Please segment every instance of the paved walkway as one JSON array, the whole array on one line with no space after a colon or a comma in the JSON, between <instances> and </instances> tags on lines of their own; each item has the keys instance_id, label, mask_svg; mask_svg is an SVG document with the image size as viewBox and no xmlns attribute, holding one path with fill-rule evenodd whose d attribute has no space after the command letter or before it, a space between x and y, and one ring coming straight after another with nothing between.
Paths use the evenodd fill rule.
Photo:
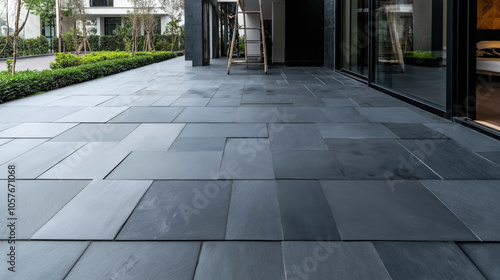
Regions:
<instances>
[{"instance_id":1,"label":"paved walkway","mask_svg":"<svg viewBox=\"0 0 500 280\"><path fill-rule=\"evenodd\" d=\"M23 71L28 69L31 70L41 70L50 69L50 62L54 62L54 55L51 55L47 56L30 57L24 58L19 58L16 63L16 71ZM8 69L7 68L6 60L0 60L0 71L4 71Z\"/></svg>"},{"instance_id":2,"label":"paved walkway","mask_svg":"<svg viewBox=\"0 0 500 280\"><path fill-rule=\"evenodd\" d=\"M15 167L16 204L13 216L7 213L7 181L1 181L0 202L0 256L0 279L218 279L494 279L500 279L500 239L500 142L399 101L344 76L324 68L271 68L269 75L262 75L261 70L235 67L231 76L226 75L225 60L215 60L211 67L195 68L186 67L183 57L161 63L0 105L0 168L3 179ZM16 237L15 273L8 271L11 250L7 240L14 232ZM18 217L14 229L8 227L12 221L8 217Z\"/></svg>"}]
</instances>

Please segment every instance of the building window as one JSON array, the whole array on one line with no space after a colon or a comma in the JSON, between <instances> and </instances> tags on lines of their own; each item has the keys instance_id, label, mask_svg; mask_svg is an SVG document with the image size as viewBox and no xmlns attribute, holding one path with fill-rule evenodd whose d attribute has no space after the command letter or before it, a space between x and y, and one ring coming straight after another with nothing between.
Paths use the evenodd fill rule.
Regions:
<instances>
[{"instance_id":1,"label":"building window","mask_svg":"<svg viewBox=\"0 0 500 280\"><path fill-rule=\"evenodd\" d=\"M120 25L121 27L121 18L119 17L108 17L104 19L105 30L105 34L103 35L114 35L113 31L119 27Z\"/></svg>"},{"instance_id":2,"label":"building window","mask_svg":"<svg viewBox=\"0 0 500 280\"><path fill-rule=\"evenodd\" d=\"M113 0L90 0L90 6L93 7L103 7L101 6L109 7L113 7Z\"/></svg>"},{"instance_id":3,"label":"building window","mask_svg":"<svg viewBox=\"0 0 500 280\"><path fill-rule=\"evenodd\" d=\"M56 28L55 19L52 19L52 20L45 22L41 22L42 28L41 26L42 30L41 35L46 37L48 40L50 49L53 49L54 47L52 43L52 38L56 36Z\"/></svg>"},{"instance_id":4,"label":"building window","mask_svg":"<svg viewBox=\"0 0 500 280\"><path fill-rule=\"evenodd\" d=\"M155 17L155 23L154 34L156 34L161 35L163 30L161 28L161 18L159 17Z\"/></svg>"}]
</instances>

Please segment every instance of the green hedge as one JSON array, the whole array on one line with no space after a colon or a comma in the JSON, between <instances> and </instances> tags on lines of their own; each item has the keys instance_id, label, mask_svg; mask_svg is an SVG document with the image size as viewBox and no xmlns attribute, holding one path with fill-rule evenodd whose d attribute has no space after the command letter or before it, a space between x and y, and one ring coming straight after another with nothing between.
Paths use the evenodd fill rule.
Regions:
<instances>
[{"instance_id":1,"label":"green hedge","mask_svg":"<svg viewBox=\"0 0 500 280\"><path fill-rule=\"evenodd\" d=\"M101 61L110 60L120 59L132 57L132 54L127 52L95 52L81 56L77 56L70 53L55 53L55 62L50 62L50 69L57 69L64 68L81 65L99 62ZM146 53L149 55L152 53Z\"/></svg>"},{"instance_id":2,"label":"green hedge","mask_svg":"<svg viewBox=\"0 0 500 280\"><path fill-rule=\"evenodd\" d=\"M29 39L25 39L21 37L18 37L18 49L17 47L18 56L23 56L34 55L45 54L50 52L49 47L49 43L45 36L38 36L40 37ZM8 57L12 57L13 51L13 36L10 36L10 40L5 51L0 57L4 58ZM6 36L0 36L0 51L5 44Z\"/></svg>"},{"instance_id":3,"label":"green hedge","mask_svg":"<svg viewBox=\"0 0 500 280\"><path fill-rule=\"evenodd\" d=\"M95 63L61 69L37 71L26 71L18 72L14 77L5 73L0 74L0 103L27 96L34 94L38 92L43 92L86 81L140 67L153 63L171 59L177 55L170 52L161 52L129 58L113 60L108 60Z\"/></svg>"}]
</instances>

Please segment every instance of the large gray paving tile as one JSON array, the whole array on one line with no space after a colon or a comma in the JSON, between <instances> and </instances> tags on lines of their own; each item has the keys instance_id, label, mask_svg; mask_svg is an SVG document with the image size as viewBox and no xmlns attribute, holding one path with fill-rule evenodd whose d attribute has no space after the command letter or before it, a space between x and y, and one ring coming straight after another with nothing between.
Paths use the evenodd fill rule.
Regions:
<instances>
[{"instance_id":1,"label":"large gray paving tile","mask_svg":"<svg viewBox=\"0 0 500 280\"><path fill-rule=\"evenodd\" d=\"M345 179L347 178L341 166L336 158L334 153L329 151L273 151L272 153L275 178L282 179Z\"/></svg>"},{"instance_id":2,"label":"large gray paving tile","mask_svg":"<svg viewBox=\"0 0 500 280\"><path fill-rule=\"evenodd\" d=\"M68 96L68 97L51 102L46 105L50 106L95 106L108 100L114 97L115 96Z\"/></svg>"},{"instance_id":3,"label":"large gray paving tile","mask_svg":"<svg viewBox=\"0 0 500 280\"><path fill-rule=\"evenodd\" d=\"M16 126L7 129L0 132L0 138L45 138L54 137L68 130L77 125L76 123L23 123Z\"/></svg>"},{"instance_id":4,"label":"large gray paving tile","mask_svg":"<svg viewBox=\"0 0 500 280\"><path fill-rule=\"evenodd\" d=\"M241 97L236 98L232 97L226 98L218 98L220 97L215 98L216 94L210 101L207 105L207 106L214 107L220 107L225 106L229 107L240 106L241 101Z\"/></svg>"},{"instance_id":5,"label":"large gray paving tile","mask_svg":"<svg viewBox=\"0 0 500 280\"><path fill-rule=\"evenodd\" d=\"M370 96L352 96L351 99L360 106L365 107L393 107L412 106L408 103L406 103L395 98L390 97Z\"/></svg>"},{"instance_id":6,"label":"large gray paving tile","mask_svg":"<svg viewBox=\"0 0 500 280\"><path fill-rule=\"evenodd\" d=\"M107 178L112 179L217 179L219 172L219 168L222 157L222 152L149 152L151 151L139 152L133 152L111 172Z\"/></svg>"},{"instance_id":7,"label":"large gray paving tile","mask_svg":"<svg viewBox=\"0 0 500 280\"><path fill-rule=\"evenodd\" d=\"M90 142L80 148L66 158L55 165L40 176L41 179L102 179L117 165L128 155L129 151L115 148L116 142ZM60 143L54 142L55 145Z\"/></svg>"},{"instance_id":8,"label":"large gray paving tile","mask_svg":"<svg viewBox=\"0 0 500 280\"><path fill-rule=\"evenodd\" d=\"M32 280L62 280L71 269L88 246L88 242L38 242L16 241L17 259L15 272L9 271L7 262L2 262L0 269L0 279L23 280L29 279ZM0 250L6 254L8 253L11 245L4 241L0 243Z\"/></svg>"},{"instance_id":9,"label":"large gray paving tile","mask_svg":"<svg viewBox=\"0 0 500 280\"><path fill-rule=\"evenodd\" d=\"M14 139L16 140L8 139L1 139L4 140L8 140L7 143L0 145L0 164L6 163L10 160L30 150L35 147L40 145L48 139Z\"/></svg>"},{"instance_id":10,"label":"large gray paving tile","mask_svg":"<svg viewBox=\"0 0 500 280\"><path fill-rule=\"evenodd\" d=\"M470 152L453 141L449 140L400 140L400 143L416 156L435 172L445 179L500 179L500 167L474 153Z\"/></svg>"},{"instance_id":11,"label":"large gray paving tile","mask_svg":"<svg viewBox=\"0 0 500 280\"><path fill-rule=\"evenodd\" d=\"M157 101L150 105L153 106L169 106L173 103L178 99L180 95L176 95L174 96L165 96L161 98Z\"/></svg>"},{"instance_id":12,"label":"large gray paving tile","mask_svg":"<svg viewBox=\"0 0 500 280\"><path fill-rule=\"evenodd\" d=\"M253 138L237 139L231 138L227 140L221 165L220 167L219 178L230 179L274 179L274 175L270 148L268 139L258 138Z\"/></svg>"},{"instance_id":13,"label":"large gray paving tile","mask_svg":"<svg viewBox=\"0 0 500 280\"><path fill-rule=\"evenodd\" d=\"M262 122L260 123L266 122L270 123L271 122L280 122L280 116L276 107L262 107L248 106L246 107L239 107L237 111L236 118L236 122Z\"/></svg>"},{"instance_id":14,"label":"large gray paving tile","mask_svg":"<svg viewBox=\"0 0 500 280\"><path fill-rule=\"evenodd\" d=\"M117 239L122 240L209 240L213 239L220 240L224 239L231 192L231 182L227 181L155 181L121 231Z\"/></svg>"},{"instance_id":15,"label":"large gray paving tile","mask_svg":"<svg viewBox=\"0 0 500 280\"><path fill-rule=\"evenodd\" d=\"M132 107L122 113L109 121L112 122L119 122L123 123L140 122L152 123L163 122L171 122L183 111L184 107Z\"/></svg>"},{"instance_id":16,"label":"large gray paving tile","mask_svg":"<svg viewBox=\"0 0 500 280\"><path fill-rule=\"evenodd\" d=\"M500 181L444 181L422 181L423 184L430 190L475 233L484 241L500 241L500 225L498 222L500 219L500 206L497 201L500 201Z\"/></svg>"},{"instance_id":17,"label":"large gray paving tile","mask_svg":"<svg viewBox=\"0 0 500 280\"><path fill-rule=\"evenodd\" d=\"M284 240L340 240L340 236L337 230L335 221L331 213L320 186L317 181L303 181L299 180L289 181L279 180L276 181L278 193L278 198L284 235Z\"/></svg>"},{"instance_id":18,"label":"large gray paving tile","mask_svg":"<svg viewBox=\"0 0 500 280\"><path fill-rule=\"evenodd\" d=\"M118 107L129 106L129 104L138 99L142 97L142 95L119 95L117 96L112 98L98 105L100 107Z\"/></svg>"},{"instance_id":19,"label":"large gray paving tile","mask_svg":"<svg viewBox=\"0 0 500 280\"><path fill-rule=\"evenodd\" d=\"M169 151L187 151L185 152L192 151L223 151L225 146L226 141L226 137L178 137L172 145L170 146Z\"/></svg>"},{"instance_id":20,"label":"large gray paving tile","mask_svg":"<svg viewBox=\"0 0 500 280\"><path fill-rule=\"evenodd\" d=\"M479 271L454 243L426 242L375 242L375 247L379 254L392 279L485 279Z\"/></svg>"},{"instance_id":21,"label":"large gray paving tile","mask_svg":"<svg viewBox=\"0 0 500 280\"><path fill-rule=\"evenodd\" d=\"M32 236L32 239L63 239L76 240L80 239L89 240L110 240L114 239L116 235L152 182L150 181L131 181L95 180L88 185L64 207Z\"/></svg>"},{"instance_id":22,"label":"large gray paving tile","mask_svg":"<svg viewBox=\"0 0 500 280\"><path fill-rule=\"evenodd\" d=\"M69 142L73 141L82 142L117 142L121 140L131 133L135 129L140 125L138 124L115 124L103 123L101 124L80 124L61 134L51 140L57 142Z\"/></svg>"},{"instance_id":23,"label":"large gray paving tile","mask_svg":"<svg viewBox=\"0 0 500 280\"><path fill-rule=\"evenodd\" d=\"M46 142L15 158L9 161L15 163L18 167L19 171L16 178L23 179L35 179L47 170L51 168L62 160L64 159L80 148L85 145L85 143L79 142ZM10 163L8 162L1 167L5 167Z\"/></svg>"},{"instance_id":24,"label":"large gray paving tile","mask_svg":"<svg viewBox=\"0 0 500 280\"><path fill-rule=\"evenodd\" d=\"M387 127L401 139L446 139L447 137L435 130L431 129L423 124L413 123L390 123L386 124L383 124Z\"/></svg>"},{"instance_id":25,"label":"large gray paving tile","mask_svg":"<svg viewBox=\"0 0 500 280\"><path fill-rule=\"evenodd\" d=\"M121 141L117 144L116 148L134 151L167 151L185 126L184 124L141 124Z\"/></svg>"},{"instance_id":26,"label":"large gray paving tile","mask_svg":"<svg viewBox=\"0 0 500 280\"><path fill-rule=\"evenodd\" d=\"M385 181L320 181L343 240L390 240L439 241L464 240L469 241L478 239L455 215L418 181L403 181L394 186Z\"/></svg>"},{"instance_id":27,"label":"large gray paving tile","mask_svg":"<svg viewBox=\"0 0 500 280\"><path fill-rule=\"evenodd\" d=\"M459 124L453 123L437 123L433 124L425 124L426 126L443 134L447 136L469 150L477 152L500 151L500 143L499 141Z\"/></svg>"},{"instance_id":28,"label":"large gray paving tile","mask_svg":"<svg viewBox=\"0 0 500 280\"><path fill-rule=\"evenodd\" d=\"M329 122L336 123L366 123L371 122L367 118L360 114L357 110L352 107L327 107L325 108L321 108L321 110L326 117L327 117Z\"/></svg>"},{"instance_id":29,"label":"large gray paving tile","mask_svg":"<svg viewBox=\"0 0 500 280\"><path fill-rule=\"evenodd\" d=\"M371 121L378 123L428 123L433 121L424 117L405 107L357 107L356 109L363 115Z\"/></svg>"},{"instance_id":30,"label":"large gray paving tile","mask_svg":"<svg viewBox=\"0 0 500 280\"><path fill-rule=\"evenodd\" d=\"M406 150L396 141L392 139L327 139L326 141L330 150L335 152L336 157L346 173L349 179L377 179L395 181L403 179L409 180L420 179L440 179L440 177L428 168L413 155Z\"/></svg>"},{"instance_id":31,"label":"large gray paving tile","mask_svg":"<svg viewBox=\"0 0 500 280\"><path fill-rule=\"evenodd\" d=\"M187 124L185 128L178 137L261 137L266 138L268 137L268 133L266 124L253 124L240 123L236 124Z\"/></svg>"},{"instance_id":32,"label":"large gray paving tile","mask_svg":"<svg viewBox=\"0 0 500 280\"><path fill-rule=\"evenodd\" d=\"M492 162L500 166L500 152L480 152L478 154Z\"/></svg>"},{"instance_id":33,"label":"large gray paving tile","mask_svg":"<svg viewBox=\"0 0 500 280\"><path fill-rule=\"evenodd\" d=\"M14 185L16 188L16 196L18 197L16 214L17 220L16 237L19 239L28 239L69 201L85 187L91 181L47 180L18 180ZM0 238L8 239L10 229L7 228L9 214L8 216L7 207L0 209L0 216L4 218L0 223ZM0 192L0 199L7 202L7 192ZM6 186L8 181L2 181Z\"/></svg>"},{"instance_id":34,"label":"large gray paving tile","mask_svg":"<svg viewBox=\"0 0 500 280\"><path fill-rule=\"evenodd\" d=\"M201 244L198 242L164 242L160 243L156 242L94 242L89 247L81 258L65 279L86 279L90 280L113 279L142 279L147 280L162 279L191 280L193 277Z\"/></svg>"},{"instance_id":35,"label":"large gray paving tile","mask_svg":"<svg viewBox=\"0 0 500 280\"><path fill-rule=\"evenodd\" d=\"M187 107L175 120L175 122L199 122L203 123L208 122L234 122L236 117L237 109L236 107Z\"/></svg>"},{"instance_id":36,"label":"large gray paving tile","mask_svg":"<svg viewBox=\"0 0 500 280\"><path fill-rule=\"evenodd\" d=\"M250 181L234 181L228 220L227 224L226 239L233 240L283 240L283 234L277 197L276 185L274 181L263 181L254 180Z\"/></svg>"},{"instance_id":37,"label":"large gray paving tile","mask_svg":"<svg viewBox=\"0 0 500 280\"><path fill-rule=\"evenodd\" d=\"M207 106L207 105L210 100L210 98L191 98L181 97L171 104L170 106L181 106L185 107L187 106L194 107L202 107Z\"/></svg>"},{"instance_id":38,"label":"large gray paving tile","mask_svg":"<svg viewBox=\"0 0 500 280\"><path fill-rule=\"evenodd\" d=\"M260 94L244 94L242 98L242 104L294 104L288 94L274 94L270 95Z\"/></svg>"},{"instance_id":39,"label":"large gray paving tile","mask_svg":"<svg viewBox=\"0 0 500 280\"><path fill-rule=\"evenodd\" d=\"M34 122L39 123L48 122L52 122L71 114L77 111L82 109L82 107L36 107L42 109L41 111L32 113L23 114L15 117L11 121L20 122ZM8 122L8 118L3 120ZM24 110L18 110L22 112Z\"/></svg>"},{"instance_id":40,"label":"large gray paving tile","mask_svg":"<svg viewBox=\"0 0 500 280\"><path fill-rule=\"evenodd\" d=\"M45 93L46 94L30 96L20 99L14 100L7 103L3 103L2 106L42 106L48 103L65 98L65 96L57 95L53 95Z\"/></svg>"},{"instance_id":41,"label":"large gray paving tile","mask_svg":"<svg viewBox=\"0 0 500 280\"><path fill-rule=\"evenodd\" d=\"M358 105L350 99L348 98L343 97L339 97L335 98L325 97L326 98L322 98L323 103L324 103L329 107L353 107Z\"/></svg>"},{"instance_id":42,"label":"large gray paving tile","mask_svg":"<svg viewBox=\"0 0 500 280\"><path fill-rule=\"evenodd\" d=\"M349 138L353 139L374 138L399 138L387 128L381 124L363 123L333 123L331 124L317 124L318 129L324 138Z\"/></svg>"},{"instance_id":43,"label":"large gray paving tile","mask_svg":"<svg viewBox=\"0 0 500 280\"><path fill-rule=\"evenodd\" d=\"M86 107L76 112L59 119L55 122L92 122L97 123L102 122L106 122L108 121L117 115L129 108L127 107Z\"/></svg>"},{"instance_id":44,"label":"large gray paving tile","mask_svg":"<svg viewBox=\"0 0 500 280\"><path fill-rule=\"evenodd\" d=\"M285 150L329 150L324 140L315 125L309 124L269 124L269 138L272 151Z\"/></svg>"},{"instance_id":45,"label":"large gray paving tile","mask_svg":"<svg viewBox=\"0 0 500 280\"><path fill-rule=\"evenodd\" d=\"M257 280L269 280L284 279L285 277L283 266L281 247L280 243L276 242L227 242L207 242L203 243L199 260L195 275L194 280L218 280L222 279Z\"/></svg>"},{"instance_id":46,"label":"large gray paving tile","mask_svg":"<svg viewBox=\"0 0 500 280\"><path fill-rule=\"evenodd\" d=\"M280 115L281 121L283 122L296 123L294 122L317 123L324 123L328 122L328 121L324 114L320 111L318 107L301 107L283 106L278 108Z\"/></svg>"},{"instance_id":47,"label":"large gray paving tile","mask_svg":"<svg viewBox=\"0 0 500 280\"><path fill-rule=\"evenodd\" d=\"M498 265L498 261L500 258L500 243L460 243L459 246L486 278L492 280L496 280L500 279L500 265Z\"/></svg>"},{"instance_id":48,"label":"large gray paving tile","mask_svg":"<svg viewBox=\"0 0 500 280\"><path fill-rule=\"evenodd\" d=\"M288 279L308 279L315 280L330 279L334 280L361 279L391 279L372 243L366 242L327 242L320 241L316 242L283 242L283 249L284 261Z\"/></svg>"},{"instance_id":49,"label":"large gray paving tile","mask_svg":"<svg viewBox=\"0 0 500 280\"><path fill-rule=\"evenodd\" d=\"M0 131L2 131L15 126L19 124L20 123L0 123Z\"/></svg>"}]
</instances>

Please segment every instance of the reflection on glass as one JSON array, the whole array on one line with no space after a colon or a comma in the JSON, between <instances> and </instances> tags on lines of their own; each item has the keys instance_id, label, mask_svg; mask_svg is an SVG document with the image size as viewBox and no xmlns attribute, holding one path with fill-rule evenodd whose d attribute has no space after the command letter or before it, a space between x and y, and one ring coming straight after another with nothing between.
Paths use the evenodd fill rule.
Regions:
<instances>
[{"instance_id":1,"label":"reflection on glass","mask_svg":"<svg viewBox=\"0 0 500 280\"><path fill-rule=\"evenodd\" d=\"M343 13L342 18L343 22L342 43L342 51L343 59L342 68L366 77L368 74L368 59L369 55L368 48L369 44L368 35L368 27L369 11L368 0L343 0Z\"/></svg>"},{"instance_id":2,"label":"reflection on glass","mask_svg":"<svg viewBox=\"0 0 500 280\"><path fill-rule=\"evenodd\" d=\"M376 25L375 42L375 49L376 55L375 59L374 82L378 85L444 109L446 105L446 0L377 0L375 8Z\"/></svg>"},{"instance_id":3,"label":"reflection on glass","mask_svg":"<svg viewBox=\"0 0 500 280\"><path fill-rule=\"evenodd\" d=\"M477 63L476 67L477 71L476 94L476 121L499 130L500 130L500 37L500 22L493 12L500 8L500 3L496 2L492 4L491 1L479 0L477 3L478 6L477 17Z\"/></svg>"}]
</instances>

